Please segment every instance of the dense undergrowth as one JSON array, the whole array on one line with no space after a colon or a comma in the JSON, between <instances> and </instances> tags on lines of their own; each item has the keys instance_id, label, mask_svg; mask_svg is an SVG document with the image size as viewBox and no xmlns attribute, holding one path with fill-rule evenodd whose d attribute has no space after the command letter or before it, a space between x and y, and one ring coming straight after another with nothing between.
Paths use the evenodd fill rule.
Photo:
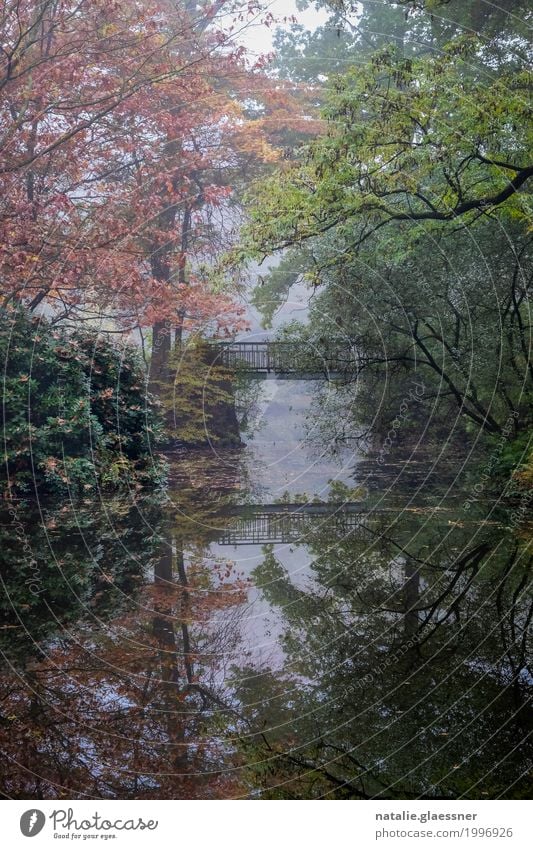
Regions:
<instances>
[{"instance_id":1,"label":"dense undergrowth","mask_svg":"<svg viewBox=\"0 0 533 849\"><path fill-rule=\"evenodd\" d=\"M160 457L153 452L162 428L160 414L154 401L147 392L144 370L137 352L130 346L117 346L93 329L68 330L55 328L43 317L31 317L22 311L4 312L0 338L0 360L2 367L2 447L3 459L0 484L5 496L69 492L76 494L100 488L113 489L157 484L164 477L164 466Z\"/></svg>"}]
</instances>

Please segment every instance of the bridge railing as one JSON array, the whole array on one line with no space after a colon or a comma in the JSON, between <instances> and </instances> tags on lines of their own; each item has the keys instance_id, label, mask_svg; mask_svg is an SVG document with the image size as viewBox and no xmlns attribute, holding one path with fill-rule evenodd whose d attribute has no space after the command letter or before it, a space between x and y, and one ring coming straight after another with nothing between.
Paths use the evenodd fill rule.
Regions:
<instances>
[{"instance_id":1,"label":"bridge railing","mask_svg":"<svg viewBox=\"0 0 533 849\"><path fill-rule=\"evenodd\" d=\"M356 354L348 347L340 348L333 345L314 350L310 346L300 347L293 343L267 340L265 341L251 342L213 343L218 350L216 361L228 368L256 373L294 374L313 374L344 373L355 370L356 362Z\"/></svg>"},{"instance_id":2,"label":"bridge railing","mask_svg":"<svg viewBox=\"0 0 533 849\"><path fill-rule=\"evenodd\" d=\"M306 515L274 514L256 514L252 517L236 519L220 533L217 542L221 545L287 544L301 542L302 544L317 531L332 538L343 538L352 534L361 527L361 517L353 515L342 515L330 517L317 522L317 517Z\"/></svg>"},{"instance_id":3,"label":"bridge railing","mask_svg":"<svg viewBox=\"0 0 533 849\"><path fill-rule=\"evenodd\" d=\"M220 532L217 542L222 545L305 543L306 539L318 533L341 539L352 534L363 525L367 510L362 502L326 503L289 503L237 506L227 509L228 524Z\"/></svg>"}]
</instances>

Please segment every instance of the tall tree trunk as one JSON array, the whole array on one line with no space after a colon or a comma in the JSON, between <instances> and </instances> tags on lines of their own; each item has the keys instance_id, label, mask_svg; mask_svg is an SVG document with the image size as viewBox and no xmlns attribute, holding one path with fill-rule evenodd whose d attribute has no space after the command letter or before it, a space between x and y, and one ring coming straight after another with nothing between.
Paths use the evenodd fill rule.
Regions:
<instances>
[{"instance_id":1,"label":"tall tree trunk","mask_svg":"<svg viewBox=\"0 0 533 849\"><path fill-rule=\"evenodd\" d=\"M187 205L184 210L181 232L180 258L178 272L178 283L180 286L187 285L187 255L189 247L189 242L191 222L191 206ZM183 322L185 314L184 310L180 308L174 330L175 334L174 338L175 346L178 347L182 344Z\"/></svg>"},{"instance_id":2,"label":"tall tree trunk","mask_svg":"<svg viewBox=\"0 0 533 849\"><path fill-rule=\"evenodd\" d=\"M171 342L172 326L170 320L163 320L154 324L153 328L152 347L149 377L149 385L150 391L161 397L165 384L167 384L170 376L169 371L169 364L171 349Z\"/></svg>"},{"instance_id":3,"label":"tall tree trunk","mask_svg":"<svg viewBox=\"0 0 533 849\"><path fill-rule=\"evenodd\" d=\"M154 577L156 585L161 585L163 595L168 591L168 601L162 600L156 606L156 612L152 624L153 633L159 649L160 669L161 706L164 711L169 745L172 747L172 768L182 775L186 770L189 758L186 740L186 729L187 719L183 696L188 689L190 682L183 678L180 667L179 658L182 653L178 647L178 641L175 629L176 614L173 603L175 600L173 563L174 559L171 532L167 532L163 543L161 556L155 567Z\"/></svg>"}]
</instances>

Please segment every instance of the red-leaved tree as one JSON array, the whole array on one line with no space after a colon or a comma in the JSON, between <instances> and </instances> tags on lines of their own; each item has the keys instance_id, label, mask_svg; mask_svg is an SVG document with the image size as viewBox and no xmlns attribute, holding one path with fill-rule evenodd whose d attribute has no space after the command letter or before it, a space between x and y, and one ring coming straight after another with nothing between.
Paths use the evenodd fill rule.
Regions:
<instances>
[{"instance_id":1,"label":"red-leaved tree","mask_svg":"<svg viewBox=\"0 0 533 849\"><path fill-rule=\"evenodd\" d=\"M215 332L229 332L239 326L240 310L223 287L214 288L204 270L215 253L229 244L236 233L235 190L250 169L277 157L268 140L262 106L273 93L260 68L249 66L234 34L260 13L255 5L223 0L211 3L182 0L142 0L126 4L104 0L9 0L1 6L2 65L0 81L0 184L3 197L0 218L2 305L23 302L32 310L45 308L55 321L77 322L97 318L109 321L106 328L129 331L152 327L152 376L159 377L168 362L173 330L180 341L183 329L196 329L210 323Z\"/></svg>"}]
</instances>

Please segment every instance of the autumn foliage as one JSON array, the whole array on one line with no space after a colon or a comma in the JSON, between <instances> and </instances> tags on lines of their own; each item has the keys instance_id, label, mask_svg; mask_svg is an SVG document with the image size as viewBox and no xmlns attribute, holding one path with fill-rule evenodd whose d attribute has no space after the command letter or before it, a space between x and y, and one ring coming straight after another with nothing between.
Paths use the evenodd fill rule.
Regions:
<instances>
[{"instance_id":1,"label":"autumn foliage","mask_svg":"<svg viewBox=\"0 0 533 849\"><path fill-rule=\"evenodd\" d=\"M0 220L2 295L4 305L21 300L33 310L44 304L56 320L78 321L98 316L130 331L167 321L178 327L201 327L213 320L214 331L230 329L240 320L240 312L230 297L208 284L205 266L220 244L233 238L236 225L231 209L235 185L248 166L277 157L266 138L262 116L250 114L249 95L263 97L268 88L260 70L249 67L233 35L256 11L253 4L233 15L231 3L197 4L188 0L121 3L107 0L43 0L8 0L2 7L0 26L3 36L0 87L0 184L3 199ZM226 29L218 23L223 12Z\"/></svg>"}]
</instances>

